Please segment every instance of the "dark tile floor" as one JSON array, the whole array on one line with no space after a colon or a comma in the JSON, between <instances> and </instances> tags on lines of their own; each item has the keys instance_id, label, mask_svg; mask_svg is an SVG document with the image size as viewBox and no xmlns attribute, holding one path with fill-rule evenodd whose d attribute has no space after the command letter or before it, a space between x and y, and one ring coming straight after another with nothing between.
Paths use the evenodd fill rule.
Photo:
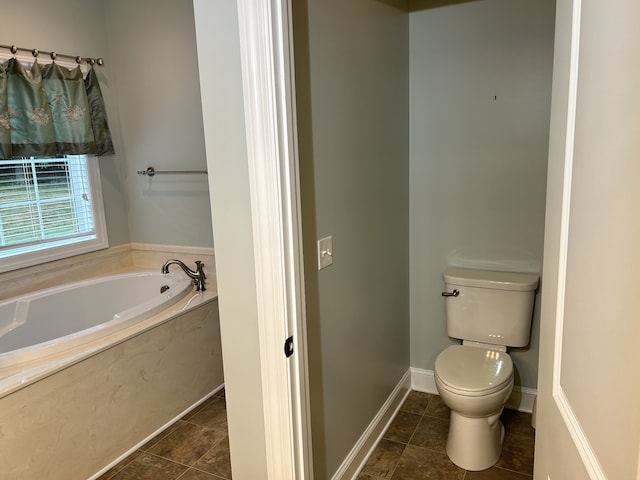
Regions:
<instances>
[{"instance_id":1,"label":"dark tile floor","mask_svg":"<svg viewBox=\"0 0 640 480\"><path fill-rule=\"evenodd\" d=\"M358 480L424 480L428 479L451 480L531 480L533 473L534 430L531 426L531 415L509 410L505 410L501 418L505 426L506 433L501 458L495 466L487 470L479 472L466 471L453 464L448 458L445 451L449 420L449 410L442 402L439 396L412 391L409 395L360 474Z\"/></svg>"},{"instance_id":2,"label":"dark tile floor","mask_svg":"<svg viewBox=\"0 0 640 480\"><path fill-rule=\"evenodd\" d=\"M531 426L531 415L507 410L503 413L502 420L505 425L506 432L502 456L496 466L481 472L468 472L455 466L446 456L445 449L448 427L449 411L438 396L412 391L408 397L360 474L357 480L531 480L533 471L534 430ZM220 392L139 449L108 472L101 476L99 480L202 480L231 479L231 473L224 392Z\"/></svg>"},{"instance_id":3,"label":"dark tile floor","mask_svg":"<svg viewBox=\"0 0 640 480\"><path fill-rule=\"evenodd\" d=\"M231 480L231 472L224 390L212 397L101 476L98 480Z\"/></svg>"}]
</instances>

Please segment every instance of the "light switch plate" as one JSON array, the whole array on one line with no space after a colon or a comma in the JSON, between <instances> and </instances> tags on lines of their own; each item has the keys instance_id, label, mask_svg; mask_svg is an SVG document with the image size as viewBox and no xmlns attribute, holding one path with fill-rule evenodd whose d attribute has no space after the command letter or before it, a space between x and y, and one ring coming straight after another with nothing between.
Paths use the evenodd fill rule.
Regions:
<instances>
[{"instance_id":1,"label":"light switch plate","mask_svg":"<svg viewBox=\"0 0 640 480\"><path fill-rule=\"evenodd\" d=\"M332 236L328 236L317 241L318 249L318 269L320 270L332 264L333 262L333 255Z\"/></svg>"}]
</instances>

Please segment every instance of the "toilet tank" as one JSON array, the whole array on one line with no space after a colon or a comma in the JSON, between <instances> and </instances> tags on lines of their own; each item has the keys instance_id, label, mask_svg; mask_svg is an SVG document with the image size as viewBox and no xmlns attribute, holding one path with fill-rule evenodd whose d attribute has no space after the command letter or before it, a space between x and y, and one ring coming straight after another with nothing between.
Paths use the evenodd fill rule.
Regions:
<instances>
[{"instance_id":1,"label":"toilet tank","mask_svg":"<svg viewBox=\"0 0 640 480\"><path fill-rule=\"evenodd\" d=\"M495 271L450 267L443 272L446 293L457 290L460 294L445 297L446 318L448 335L454 338L504 346L519 347L526 346L529 342L535 292L539 279L538 274L528 273Z\"/></svg>"}]
</instances>

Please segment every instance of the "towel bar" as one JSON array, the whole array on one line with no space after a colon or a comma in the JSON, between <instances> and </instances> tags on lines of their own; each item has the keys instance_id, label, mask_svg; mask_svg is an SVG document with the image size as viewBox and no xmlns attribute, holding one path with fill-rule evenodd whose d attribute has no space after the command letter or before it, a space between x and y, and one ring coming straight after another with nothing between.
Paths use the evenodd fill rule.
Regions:
<instances>
[{"instance_id":1,"label":"towel bar","mask_svg":"<svg viewBox=\"0 0 640 480\"><path fill-rule=\"evenodd\" d=\"M137 171L137 174L152 177L157 174L206 174L209 172L206 170L156 170L152 167L149 167L145 170Z\"/></svg>"}]
</instances>

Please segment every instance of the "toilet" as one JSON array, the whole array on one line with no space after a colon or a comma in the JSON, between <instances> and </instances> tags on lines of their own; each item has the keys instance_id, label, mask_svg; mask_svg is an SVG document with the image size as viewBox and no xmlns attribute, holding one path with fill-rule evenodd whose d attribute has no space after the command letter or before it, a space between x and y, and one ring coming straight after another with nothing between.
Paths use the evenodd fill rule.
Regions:
<instances>
[{"instance_id":1,"label":"toilet","mask_svg":"<svg viewBox=\"0 0 640 480\"><path fill-rule=\"evenodd\" d=\"M506 272L450 267L443 272L447 331L449 336L463 342L445 349L436 357L434 373L436 386L442 400L451 410L450 423L446 451L452 462L464 469L474 471L488 469L500 459L505 429L499 418L514 386L513 364L506 347L525 347L529 342L534 299L539 280L538 274L514 272Z\"/></svg>"}]
</instances>

